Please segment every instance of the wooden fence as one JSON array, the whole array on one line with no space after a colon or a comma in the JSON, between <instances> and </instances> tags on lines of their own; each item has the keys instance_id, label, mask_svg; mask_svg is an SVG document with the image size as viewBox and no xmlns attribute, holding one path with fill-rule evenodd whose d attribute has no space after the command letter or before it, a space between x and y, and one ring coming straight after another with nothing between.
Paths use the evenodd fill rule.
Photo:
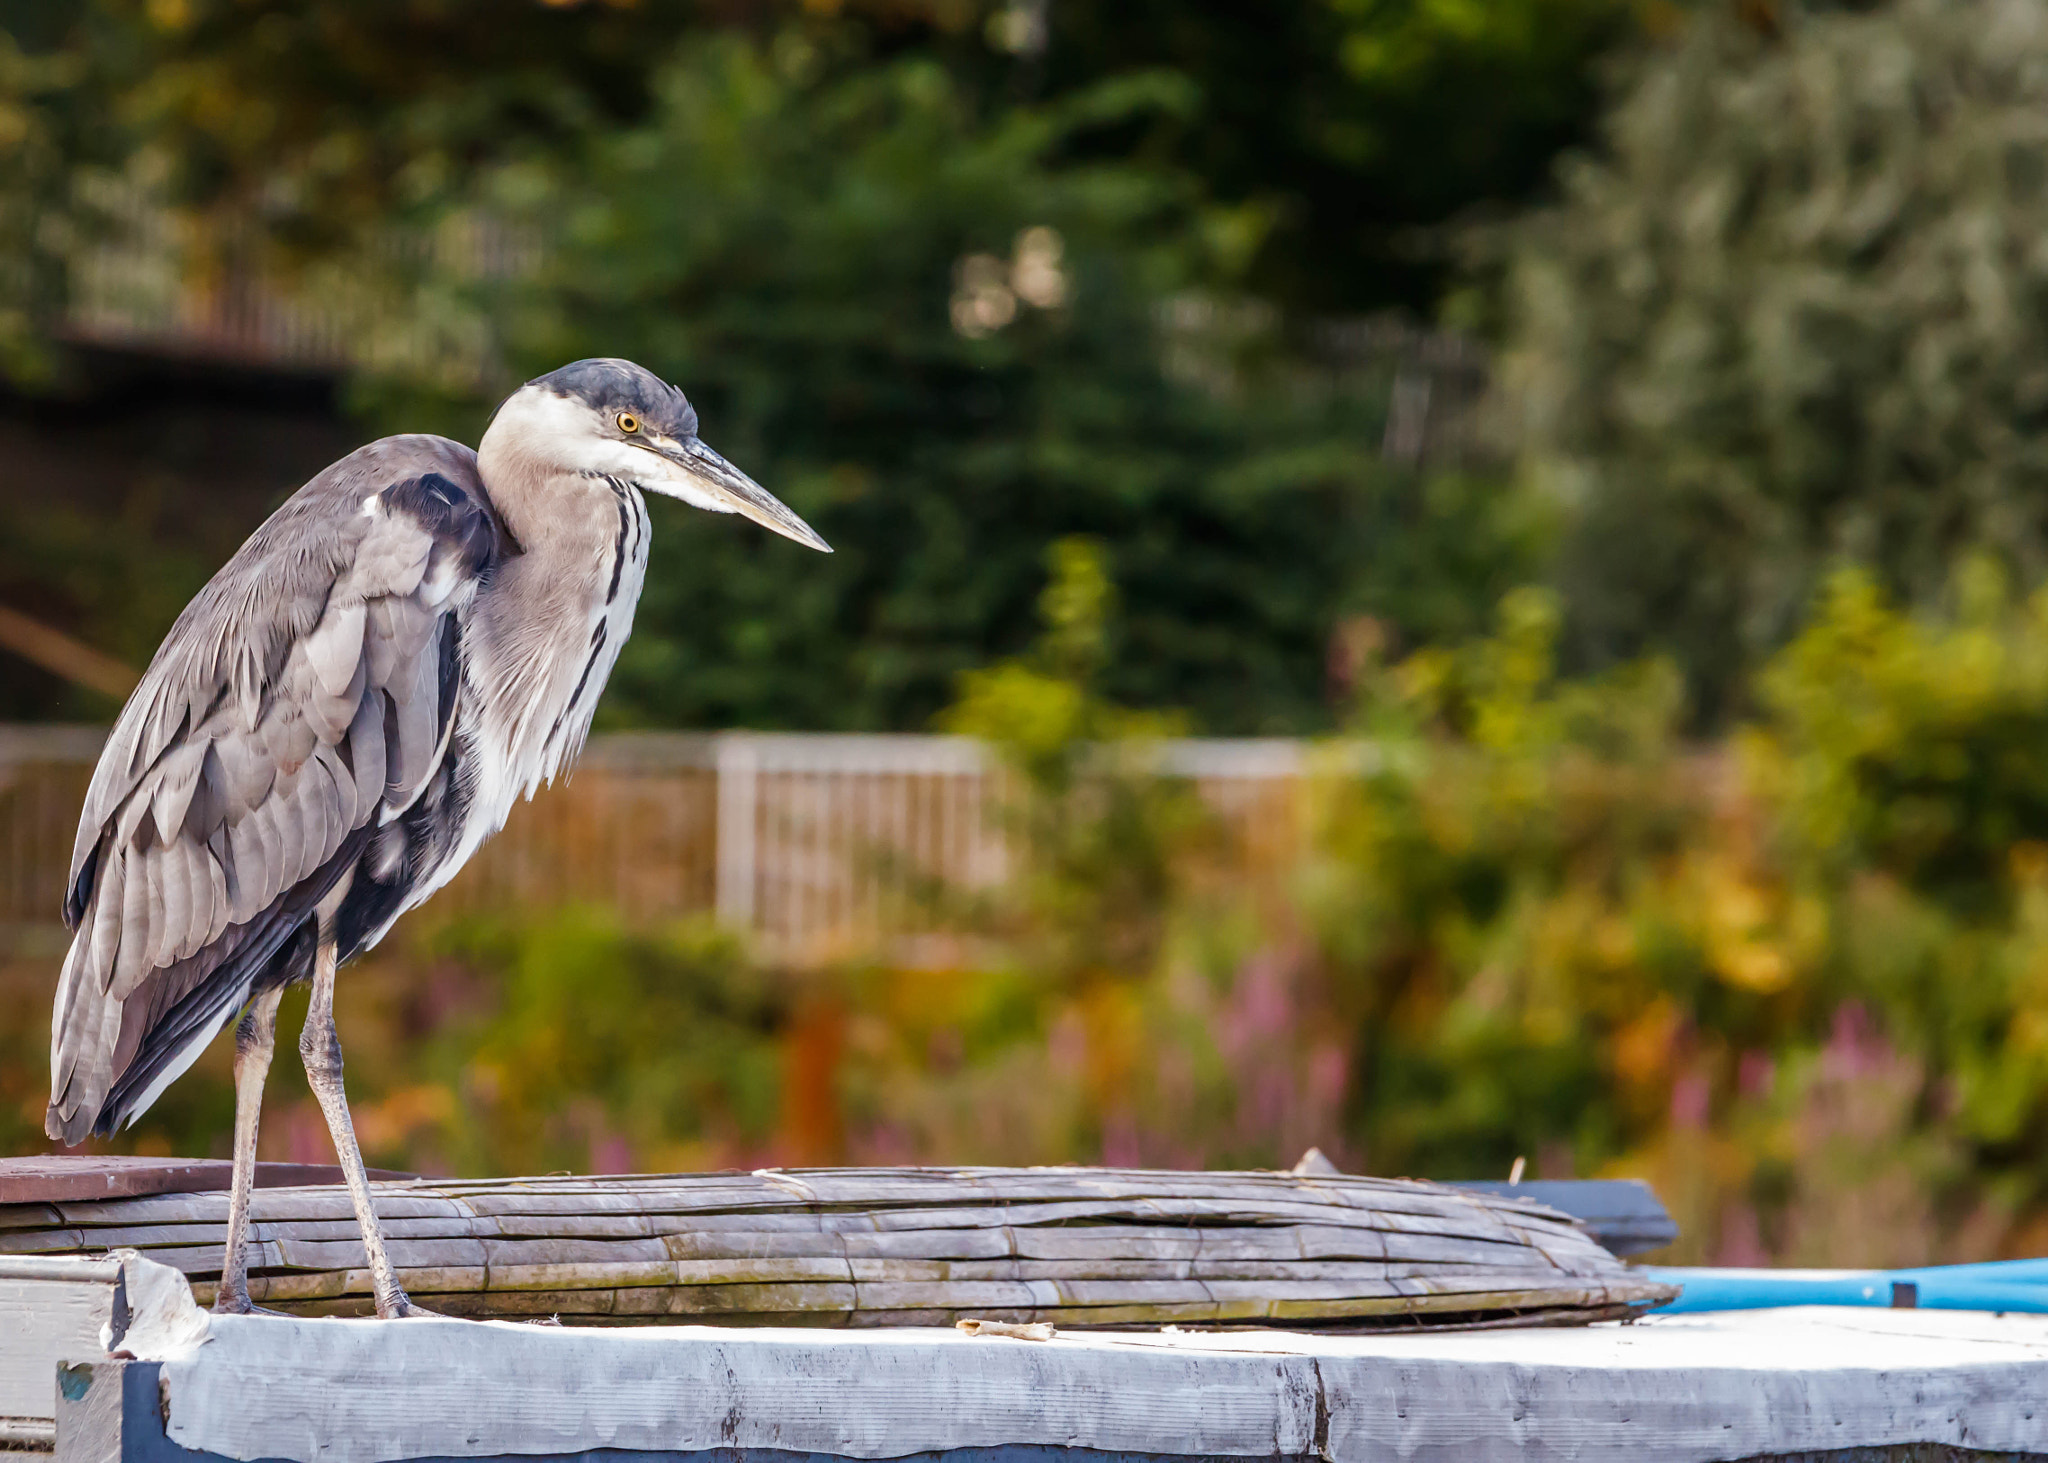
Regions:
<instances>
[{"instance_id":1,"label":"wooden fence","mask_svg":"<svg viewBox=\"0 0 2048 1463\"><path fill-rule=\"evenodd\" d=\"M1011 858L1002 820L1007 777L984 747L970 740L935 736L657 733L595 737L570 780L516 809L507 827L436 901L446 909L526 909L579 901L615 905L629 920L654 920L713 910L782 953L799 954L878 934L914 931L920 906L910 893L921 880L982 888L1001 881ZM81 798L103 735L97 728L0 727L0 930L14 946L62 944L57 920ZM1293 740L1180 740L1157 746L1158 773L1188 779L1218 815L1234 853L1250 869L1277 867L1290 857L1301 837L1307 747Z\"/></svg>"}]
</instances>

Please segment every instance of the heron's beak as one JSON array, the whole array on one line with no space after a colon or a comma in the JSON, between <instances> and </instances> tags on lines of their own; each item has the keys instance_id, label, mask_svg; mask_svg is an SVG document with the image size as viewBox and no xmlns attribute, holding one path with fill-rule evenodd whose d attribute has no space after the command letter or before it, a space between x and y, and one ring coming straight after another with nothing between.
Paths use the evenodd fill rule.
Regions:
<instances>
[{"instance_id":1,"label":"heron's beak","mask_svg":"<svg viewBox=\"0 0 2048 1463\"><path fill-rule=\"evenodd\" d=\"M692 485L716 501L717 505L739 514L776 533L824 553L832 553L830 546L786 505L694 436L660 444L659 453L689 476Z\"/></svg>"}]
</instances>

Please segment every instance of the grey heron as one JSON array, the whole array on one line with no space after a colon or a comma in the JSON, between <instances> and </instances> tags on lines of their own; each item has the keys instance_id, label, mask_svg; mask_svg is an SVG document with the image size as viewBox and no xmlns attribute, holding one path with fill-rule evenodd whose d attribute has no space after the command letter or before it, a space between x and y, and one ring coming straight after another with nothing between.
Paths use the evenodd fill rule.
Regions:
<instances>
[{"instance_id":1,"label":"grey heron","mask_svg":"<svg viewBox=\"0 0 2048 1463\"><path fill-rule=\"evenodd\" d=\"M73 933L54 1001L49 1136L69 1144L128 1125L236 1019L236 1108L229 1232L216 1308L248 1312L246 1241L261 1097L282 990L300 980L313 987L299 1049L353 1197L380 1317L417 1314L391 1267L347 1109L333 1008L336 970L449 880L511 811L574 760L633 618L649 555L648 491L751 520L815 550L831 550L796 514L700 440L697 414L679 389L623 359L582 360L528 383L502 403L476 450L427 434L387 438L361 448L313 478L264 523L179 616L110 734L84 801L63 914Z\"/></svg>"}]
</instances>

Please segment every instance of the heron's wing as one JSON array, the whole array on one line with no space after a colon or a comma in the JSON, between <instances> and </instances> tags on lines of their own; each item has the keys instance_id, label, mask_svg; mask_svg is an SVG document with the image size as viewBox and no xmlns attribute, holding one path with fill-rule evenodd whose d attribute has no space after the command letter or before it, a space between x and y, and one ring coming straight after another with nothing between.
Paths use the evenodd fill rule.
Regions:
<instances>
[{"instance_id":1,"label":"heron's wing","mask_svg":"<svg viewBox=\"0 0 2048 1463\"><path fill-rule=\"evenodd\" d=\"M179 618L115 726L86 797L64 913L75 934L60 980L53 1020L51 1134L70 1142L140 1111L242 1005L258 977L351 868L377 829L418 796L442 754L456 695L458 613L490 570L502 536L467 449L435 437L389 438L351 455L310 482L253 536Z\"/></svg>"}]
</instances>

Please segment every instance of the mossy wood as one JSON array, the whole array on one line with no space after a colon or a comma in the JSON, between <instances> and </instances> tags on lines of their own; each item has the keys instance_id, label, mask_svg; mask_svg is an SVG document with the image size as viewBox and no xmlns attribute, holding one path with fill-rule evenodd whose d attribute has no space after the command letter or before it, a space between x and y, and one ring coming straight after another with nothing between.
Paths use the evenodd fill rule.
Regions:
<instances>
[{"instance_id":1,"label":"mossy wood","mask_svg":"<svg viewBox=\"0 0 2048 1463\"><path fill-rule=\"evenodd\" d=\"M377 1203L406 1289L432 1309L473 1316L560 1315L564 1320L856 1326L950 1323L965 1316L1086 1326L1180 1325L1345 1327L1573 1324L1633 1315L1676 1292L1632 1273L1565 1216L1527 1200L1462 1192L1423 1182L1345 1176L1059 1168L770 1170L761 1173L377 1183ZM0 1254L94 1254L125 1246L184 1271L202 1302L210 1302L221 1262L228 1197L220 1193L171 1193L140 1197L0 1205ZM254 1196L250 1293L260 1304L305 1314L363 1314L371 1308L364 1255L345 1191L321 1187L259 1189Z\"/></svg>"}]
</instances>

